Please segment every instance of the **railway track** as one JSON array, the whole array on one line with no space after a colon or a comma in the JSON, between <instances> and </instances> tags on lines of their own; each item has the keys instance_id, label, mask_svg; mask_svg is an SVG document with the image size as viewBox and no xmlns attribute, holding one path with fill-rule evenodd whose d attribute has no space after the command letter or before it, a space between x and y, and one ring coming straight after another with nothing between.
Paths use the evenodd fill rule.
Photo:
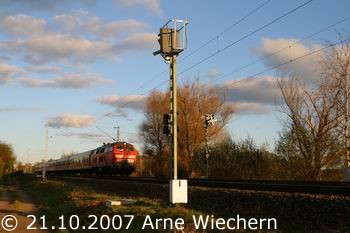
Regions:
<instances>
[{"instance_id":1,"label":"railway track","mask_svg":"<svg viewBox=\"0 0 350 233\"><path fill-rule=\"evenodd\" d=\"M350 182L316 182L294 181L282 181L260 180L229 180L195 179L188 179L188 185L191 187L216 188L234 189L245 190L265 191L282 192L295 193L318 194L335 195L350 196ZM79 176L63 175L57 176L57 175L53 177L65 177L73 179L95 179L108 181L129 182L133 182L165 185L169 183L169 178L131 177L122 177L100 176Z\"/></svg>"}]
</instances>

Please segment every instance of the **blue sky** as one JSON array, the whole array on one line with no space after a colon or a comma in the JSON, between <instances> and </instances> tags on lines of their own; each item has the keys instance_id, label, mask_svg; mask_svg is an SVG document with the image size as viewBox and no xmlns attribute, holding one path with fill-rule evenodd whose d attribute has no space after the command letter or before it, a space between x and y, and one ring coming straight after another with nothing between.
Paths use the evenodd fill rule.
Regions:
<instances>
[{"instance_id":1,"label":"blue sky","mask_svg":"<svg viewBox=\"0 0 350 233\"><path fill-rule=\"evenodd\" d=\"M178 72L183 71L210 55L306 2L301 0L279 1L275 0L233 1L229 0L209 1L122 0L82 0L72 1L20 0L16 1L0 0L0 140L12 144L19 161L34 162L44 158L45 138L45 124L49 132L49 158L57 158L63 153L91 149L109 140L96 126L116 137L116 126L120 126L121 139L134 143L141 149L137 128L143 119L142 108L148 91L168 79L168 67L159 56L154 57L151 53L159 48L156 39L160 27L168 20L174 18L188 20L188 48L179 56ZM272 148L281 126L281 116L276 110L275 104L280 96L275 80L279 74L296 74L308 82L318 81L317 66L323 52L314 54L282 67L245 79L261 71L321 48L329 42L337 41L337 32L349 34L350 18L300 43L295 42L349 16L350 2L345 0L330 1L314 0L296 11L217 54L210 59L180 75L178 83L197 79L201 82L224 87L228 94L227 101L235 105L236 113L227 128L235 140L250 136L259 143L268 142ZM228 28L240 19L266 2L262 7L237 25L231 28L194 54L188 57L196 49ZM223 78L222 76L265 56L271 55L279 50L277 54ZM169 86L165 84L157 89L164 90ZM242 79L239 83L231 84Z\"/></svg>"}]
</instances>

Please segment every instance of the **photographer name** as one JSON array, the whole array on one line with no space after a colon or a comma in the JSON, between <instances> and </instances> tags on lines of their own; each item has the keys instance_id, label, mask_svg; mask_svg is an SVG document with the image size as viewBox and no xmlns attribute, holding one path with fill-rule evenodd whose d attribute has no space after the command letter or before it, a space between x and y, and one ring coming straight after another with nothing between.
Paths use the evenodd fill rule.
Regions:
<instances>
[{"instance_id":1,"label":"photographer name","mask_svg":"<svg viewBox=\"0 0 350 233\"><path fill-rule=\"evenodd\" d=\"M217 218L213 215L192 215L192 223L187 221L187 222L182 218L175 218L177 219L169 218L152 218L149 214L144 218L142 229L147 230L172 229L181 230L185 229L185 224L189 224L197 230L238 230L242 229L257 230L266 229L268 230L273 229L277 230L277 220L274 218L248 218L250 219L243 218L238 215L234 217L226 219L224 218Z\"/></svg>"}]
</instances>

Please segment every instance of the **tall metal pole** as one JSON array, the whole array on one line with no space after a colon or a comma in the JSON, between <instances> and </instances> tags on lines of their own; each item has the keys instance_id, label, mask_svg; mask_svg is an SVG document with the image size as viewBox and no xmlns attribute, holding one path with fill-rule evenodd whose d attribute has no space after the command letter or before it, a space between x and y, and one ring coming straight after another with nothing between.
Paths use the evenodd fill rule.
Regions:
<instances>
[{"instance_id":1,"label":"tall metal pole","mask_svg":"<svg viewBox=\"0 0 350 233\"><path fill-rule=\"evenodd\" d=\"M348 75L345 75L345 118L345 139L344 137L345 143L345 151L346 155L345 162L345 180L346 180L350 181L350 154L349 135L349 86Z\"/></svg>"},{"instance_id":2,"label":"tall metal pole","mask_svg":"<svg viewBox=\"0 0 350 233\"><path fill-rule=\"evenodd\" d=\"M48 158L48 138L49 140L48 131L48 127L49 126L45 125L45 130L46 128L45 132L46 130L45 137L45 150L44 158L47 162Z\"/></svg>"},{"instance_id":3,"label":"tall metal pole","mask_svg":"<svg viewBox=\"0 0 350 233\"><path fill-rule=\"evenodd\" d=\"M172 55L170 65L170 103L171 101L170 107L172 123L171 145L172 162L171 166L172 170L171 175L172 179L177 179L177 99L176 78L176 55Z\"/></svg>"},{"instance_id":4,"label":"tall metal pole","mask_svg":"<svg viewBox=\"0 0 350 233\"><path fill-rule=\"evenodd\" d=\"M208 179L209 173L209 140L208 125L206 125L205 128L205 150L206 166L206 179Z\"/></svg>"},{"instance_id":5,"label":"tall metal pole","mask_svg":"<svg viewBox=\"0 0 350 233\"><path fill-rule=\"evenodd\" d=\"M117 126L117 142L121 141L120 140L120 128L121 127Z\"/></svg>"}]
</instances>

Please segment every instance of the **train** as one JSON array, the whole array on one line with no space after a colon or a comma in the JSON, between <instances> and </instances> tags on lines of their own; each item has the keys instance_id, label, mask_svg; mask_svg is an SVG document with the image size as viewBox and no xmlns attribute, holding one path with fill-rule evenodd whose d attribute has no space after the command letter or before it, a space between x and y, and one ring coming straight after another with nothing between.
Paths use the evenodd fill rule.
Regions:
<instances>
[{"instance_id":1,"label":"train","mask_svg":"<svg viewBox=\"0 0 350 233\"><path fill-rule=\"evenodd\" d=\"M45 171L45 174L92 174L121 175L128 176L135 171L136 162L138 157L138 152L132 144L125 142L115 142L113 143L103 143L103 145L94 149L79 153L74 154L57 159L39 163L33 167L33 171L37 174L41 174Z\"/></svg>"}]
</instances>

